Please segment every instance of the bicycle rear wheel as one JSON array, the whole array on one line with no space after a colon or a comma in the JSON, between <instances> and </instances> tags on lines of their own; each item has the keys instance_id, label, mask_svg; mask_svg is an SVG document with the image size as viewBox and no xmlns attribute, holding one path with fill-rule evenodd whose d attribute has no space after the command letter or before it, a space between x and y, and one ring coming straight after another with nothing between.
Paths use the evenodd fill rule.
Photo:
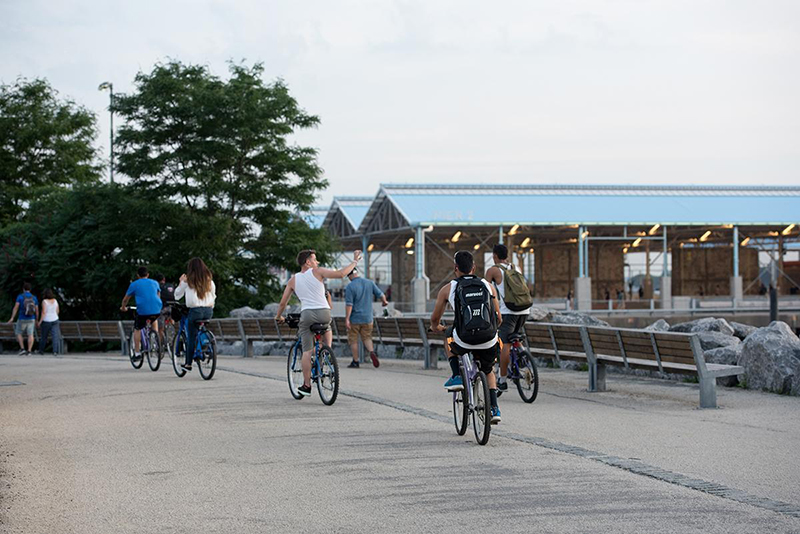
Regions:
<instances>
[{"instance_id":1,"label":"bicycle rear wheel","mask_svg":"<svg viewBox=\"0 0 800 534\"><path fill-rule=\"evenodd\" d=\"M538 394L539 383L538 370L536 365L531 355L526 350L520 354L518 359L519 365L519 374L520 378L514 380L520 396L524 402L529 403L534 402Z\"/></svg>"},{"instance_id":2,"label":"bicycle rear wheel","mask_svg":"<svg viewBox=\"0 0 800 534\"><path fill-rule=\"evenodd\" d=\"M317 356L319 368L319 374L317 378L317 388L323 403L329 406L333 404L338 396L339 384L339 372L338 363L332 350L326 344L321 344L319 348L319 352Z\"/></svg>"},{"instance_id":3,"label":"bicycle rear wheel","mask_svg":"<svg viewBox=\"0 0 800 534\"><path fill-rule=\"evenodd\" d=\"M131 363L134 369L139 369L143 366L144 359L141 352L138 357L135 354L134 345L134 341L135 331L132 331L128 341L129 357Z\"/></svg>"},{"instance_id":4,"label":"bicycle rear wheel","mask_svg":"<svg viewBox=\"0 0 800 534\"><path fill-rule=\"evenodd\" d=\"M297 389L303 385L302 361L302 349L299 337L292 346L289 351L287 362L287 378L290 392L295 399L299 400L305 397Z\"/></svg>"},{"instance_id":5,"label":"bicycle rear wheel","mask_svg":"<svg viewBox=\"0 0 800 534\"><path fill-rule=\"evenodd\" d=\"M480 445L485 445L489 440L491 425L491 409L488 384L486 376L482 371L479 371L475 378L473 386L473 395L474 401L472 413L472 420L473 428L476 440Z\"/></svg>"},{"instance_id":6,"label":"bicycle rear wheel","mask_svg":"<svg viewBox=\"0 0 800 534\"><path fill-rule=\"evenodd\" d=\"M200 343L201 354L197 361L199 370L201 375L204 380L210 380L214 375L216 367L216 344L214 334L206 330L201 330L198 335L197 343Z\"/></svg>"},{"instance_id":7,"label":"bicycle rear wheel","mask_svg":"<svg viewBox=\"0 0 800 534\"><path fill-rule=\"evenodd\" d=\"M184 331L181 331L177 339L173 340L171 355L172 363L174 372L179 378L185 376L186 372L181 366L185 361L186 351L186 335Z\"/></svg>"},{"instance_id":8,"label":"bicycle rear wheel","mask_svg":"<svg viewBox=\"0 0 800 534\"><path fill-rule=\"evenodd\" d=\"M150 369L155 372L160 368L162 354L161 345L159 341L159 334L151 329L148 334L148 345L147 358Z\"/></svg>"}]
</instances>

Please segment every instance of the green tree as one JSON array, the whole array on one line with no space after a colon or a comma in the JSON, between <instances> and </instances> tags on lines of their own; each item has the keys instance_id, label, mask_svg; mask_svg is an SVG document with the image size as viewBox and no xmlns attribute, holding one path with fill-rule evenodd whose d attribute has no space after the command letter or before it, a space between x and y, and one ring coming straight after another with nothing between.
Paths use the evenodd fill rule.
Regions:
<instances>
[{"instance_id":1,"label":"green tree","mask_svg":"<svg viewBox=\"0 0 800 534\"><path fill-rule=\"evenodd\" d=\"M19 219L32 199L47 193L55 187L95 181L99 178L100 169L96 160L97 153L93 143L96 136L96 116L91 112L70 100L61 99L48 82L42 79L27 80L19 78L13 85L0 84L0 185L0 225L8 224Z\"/></svg>"}]
</instances>

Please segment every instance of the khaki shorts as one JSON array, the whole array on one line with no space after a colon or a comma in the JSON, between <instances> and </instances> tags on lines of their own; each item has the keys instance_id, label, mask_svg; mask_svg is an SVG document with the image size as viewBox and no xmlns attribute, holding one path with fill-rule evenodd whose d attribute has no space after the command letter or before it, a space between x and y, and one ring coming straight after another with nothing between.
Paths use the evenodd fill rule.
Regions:
<instances>
[{"instance_id":1,"label":"khaki shorts","mask_svg":"<svg viewBox=\"0 0 800 534\"><path fill-rule=\"evenodd\" d=\"M372 340L373 323L363 324L357 324L351 323L351 327L348 331L348 343L352 345L357 342L360 336L361 341Z\"/></svg>"},{"instance_id":2,"label":"khaki shorts","mask_svg":"<svg viewBox=\"0 0 800 534\"><path fill-rule=\"evenodd\" d=\"M15 326L15 331L16 335L25 337L34 335L35 327L35 320L18 320Z\"/></svg>"}]
</instances>

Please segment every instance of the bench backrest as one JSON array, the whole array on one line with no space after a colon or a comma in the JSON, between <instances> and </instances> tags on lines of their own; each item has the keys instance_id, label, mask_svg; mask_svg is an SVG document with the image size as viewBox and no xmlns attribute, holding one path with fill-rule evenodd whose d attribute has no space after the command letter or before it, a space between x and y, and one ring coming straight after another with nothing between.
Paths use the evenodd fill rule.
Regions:
<instances>
[{"instance_id":1,"label":"bench backrest","mask_svg":"<svg viewBox=\"0 0 800 534\"><path fill-rule=\"evenodd\" d=\"M587 327L588 338L593 352L598 355L608 355L622 358L624 365L628 368L630 359L654 362L658 365L659 369L663 371L663 364L678 364L695 367L704 365L704 360L697 357L695 346L696 342L695 335L683 333L649 331L600 327Z\"/></svg>"}]
</instances>

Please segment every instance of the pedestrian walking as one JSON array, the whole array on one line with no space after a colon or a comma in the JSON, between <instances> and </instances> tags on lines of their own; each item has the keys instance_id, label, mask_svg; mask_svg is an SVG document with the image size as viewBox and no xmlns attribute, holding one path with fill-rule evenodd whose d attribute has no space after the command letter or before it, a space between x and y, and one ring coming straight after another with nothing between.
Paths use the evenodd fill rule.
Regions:
<instances>
[{"instance_id":1,"label":"pedestrian walking","mask_svg":"<svg viewBox=\"0 0 800 534\"><path fill-rule=\"evenodd\" d=\"M54 356L61 354L61 340L59 318L59 314L60 310L58 301L56 300L54 292L49 288L44 291L41 307L41 316L38 322L40 329L39 354L44 354L45 349L48 337L52 337L52 347Z\"/></svg>"},{"instance_id":2,"label":"pedestrian walking","mask_svg":"<svg viewBox=\"0 0 800 534\"><path fill-rule=\"evenodd\" d=\"M17 296L11 317L7 322L11 324L19 311L18 320L15 327L15 333L20 347L19 356L29 355L33 349L35 325L39 317L39 305L38 300L31 292L32 287L29 282L25 282L22 289L22 293ZM28 347L26 350L23 340L27 336Z\"/></svg>"},{"instance_id":3,"label":"pedestrian walking","mask_svg":"<svg viewBox=\"0 0 800 534\"><path fill-rule=\"evenodd\" d=\"M372 339L373 321L373 311L372 306L373 298L380 298L383 306L388 306L388 301L385 295L372 280L360 277L358 270L354 268L348 275L349 283L345 289L346 317L346 325L348 332L348 343L351 348L353 361L347 367L357 369L360 365L358 359L358 341L361 340L369 354L374 367L379 367L379 360L374 348Z\"/></svg>"}]
</instances>

